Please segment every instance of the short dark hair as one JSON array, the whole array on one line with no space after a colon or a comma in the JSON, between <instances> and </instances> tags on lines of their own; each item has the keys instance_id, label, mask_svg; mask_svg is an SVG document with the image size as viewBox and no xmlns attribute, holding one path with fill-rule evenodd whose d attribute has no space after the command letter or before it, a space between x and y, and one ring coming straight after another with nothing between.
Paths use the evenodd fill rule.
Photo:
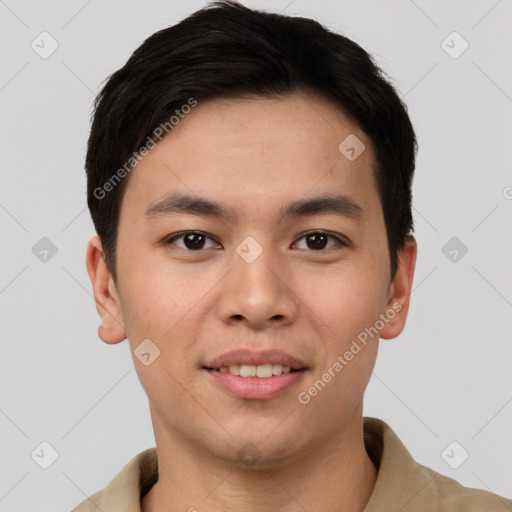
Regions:
<instances>
[{"instance_id":1,"label":"short dark hair","mask_svg":"<svg viewBox=\"0 0 512 512\"><path fill-rule=\"evenodd\" d=\"M250 9L234 1L226 0L208 5L177 24L156 32L137 48L123 67L111 75L95 100L93 118L86 159L88 204L95 227L104 247L106 264L116 280L116 243L121 203L130 170L137 161L138 150L149 140L155 140L155 129L167 121L185 105L209 99L252 96L263 97L277 97L295 92L309 93L331 100L370 138L376 163L376 179L386 227L392 276L396 273L398 253L413 229L411 197L411 187L417 149L416 137L405 106L389 81L367 52L348 38L330 31L314 20Z\"/></svg>"}]
</instances>

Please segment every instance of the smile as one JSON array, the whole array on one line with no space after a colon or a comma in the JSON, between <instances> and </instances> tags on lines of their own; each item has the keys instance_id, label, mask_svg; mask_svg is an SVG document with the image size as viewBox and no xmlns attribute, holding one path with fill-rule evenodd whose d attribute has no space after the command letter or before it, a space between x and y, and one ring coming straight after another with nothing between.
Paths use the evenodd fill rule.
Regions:
<instances>
[{"instance_id":1,"label":"smile","mask_svg":"<svg viewBox=\"0 0 512 512\"><path fill-rule=\"evenodd\" d=\"M232 375L239 376L244 378L255 377L263 379L269 378L292 372L299 371L291 368L290 366L284 366L280 364L270 364L254 365L234 365L211 369L223 373L229 373Z\"/></svg>"},{"instance_id":2,"label":"smile","mask_svg":"<svg viewBox=\"0 0 512 512\"><path fill-rule=\"evenodd\" d=\"M205 371L210 383L217 389L237 398L257 400L270 399L282 394L292 386L297 384L304 376L308 368L305 362L297 357L277 349L271 349L260 351L256 351L240 348L220 355L203 364L202 370Z\"/></svg>"},{"instance_id":3,"label":"smile","mask_svg":"<svg viewBox=\"0 0 512 512\"><path fill-rule=\"evenodd\" d=\"M251 400L268 400L282 395L293 386L297 386L306 373L307 368L299 369L293 369L280 365L265 364L257 366L249 365L233 365L229 367L221 367L217 369L209 368L203 368L209 378L209 382L213 384L215 388L229 395L240 399ZM271 369L273 374L268 375ZM275 368L276 374L273 373Z\"/></svg>"}]
</instances>

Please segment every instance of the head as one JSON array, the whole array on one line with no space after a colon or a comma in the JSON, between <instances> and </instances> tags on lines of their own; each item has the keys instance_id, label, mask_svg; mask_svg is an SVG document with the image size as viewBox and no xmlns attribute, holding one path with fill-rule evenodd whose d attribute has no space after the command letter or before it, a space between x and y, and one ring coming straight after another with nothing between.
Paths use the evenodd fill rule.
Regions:
<instances>
[{"instance_id":1,"label":"head","mask_svg":"<svg viewBox=\"0 0 512 512\"><path fill-rule=\"evenodd\" d=\"M313 20L255 11L234 3L216 3L151 36L133 54L125 65L112 75L97 98L87 155L88 203L98 235L88 245L87 264L102 322L99 333L106 343L117 343L128 337L139 377L149 398L157 438L165 433L213 456L230 459L248 442L256 443L268 464L292 456L296 449L314 452L326 435L342 436L342 427L362 413L362 398L377 356L378 339L396 337L405 326L416 253L412 231L411 186L416 150L416 138L404 105L369 55L350 39L330 32ZM242 397L225 390L212 373L220 355L239 349L250 351L281 350L296 360L298 374L287 389L262 399L249 395ZM145 340L144 350L152 354L148 366L137 358L137 348Z\"/></svg>"}]
</instances>

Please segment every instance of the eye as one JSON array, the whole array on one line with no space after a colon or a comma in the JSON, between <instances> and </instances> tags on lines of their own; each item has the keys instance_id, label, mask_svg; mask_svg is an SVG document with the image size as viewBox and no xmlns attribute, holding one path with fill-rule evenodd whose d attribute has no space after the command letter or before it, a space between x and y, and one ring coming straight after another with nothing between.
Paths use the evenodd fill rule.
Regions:
<instances>
[{"instance_id":1,"label":"eye","mask_svg":"<svg viewBox=\"0 0 512 512\"><path fill-rule=\"evenodd\" d=\"M316 232L311 232L304 235L293 245L298 245L303 239L305 242L305 246L299 247L297 248L302 249L307 249L317 251L333 248L333 246L339 246L343 247L347 245L347 244L337 237L333 235L324 232L318 231L314 231ZM334 242L329 246L329 239Z\"/></svg>"},{"instance_id":2,"label":"eye","mask_svg":"<svg viewBox=\"0 0 512 512\"><path fill-rule=\"evenodd\" d=\"M164 242L165 245L175 245L183 249L194 251L197 251L203 249L211 249L219 246L219 244L209 236L204 233L196 231L188 231L179 233L167 238ZM182 241L182 244L178 243L174 241Z\"/></svg>"}]
</instances>

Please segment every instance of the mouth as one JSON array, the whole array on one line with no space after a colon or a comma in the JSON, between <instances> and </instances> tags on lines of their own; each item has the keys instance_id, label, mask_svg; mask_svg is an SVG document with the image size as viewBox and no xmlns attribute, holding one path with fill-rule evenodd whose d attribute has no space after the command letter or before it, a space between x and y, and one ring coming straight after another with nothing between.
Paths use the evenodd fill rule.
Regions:
<instances>
[{"instance_id":1,"label":"mouth","mask_svg":"<svg viewBox=\"0 0 512 512\"><path fill-rule=\"evenodd\" d=\"M266 363L268 364L256 365L235 365L225 366L218 368L213 368L203 367L204 369L223 373L227 373L244 378L253 378L266 379L290 373L304 371L306 368L297 369L279 364Z\"/></svg>"},{"instance_id":2,"label":"mouth","mask_svg":"<svg viewBox=\"0 0 512 512\"><path fill-rule=\"evenodd\" d=\"M208 374L215 385L229 394L238 398L260 400L273 398L281 394L302 379L308 368L302 361L284 352L277 350L269 350L262 352L255 352L247 350L236 350L222 355L202 367Z\"/></svg>"}]
</instances>

